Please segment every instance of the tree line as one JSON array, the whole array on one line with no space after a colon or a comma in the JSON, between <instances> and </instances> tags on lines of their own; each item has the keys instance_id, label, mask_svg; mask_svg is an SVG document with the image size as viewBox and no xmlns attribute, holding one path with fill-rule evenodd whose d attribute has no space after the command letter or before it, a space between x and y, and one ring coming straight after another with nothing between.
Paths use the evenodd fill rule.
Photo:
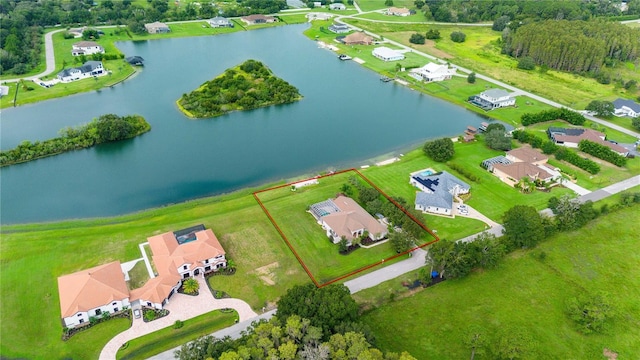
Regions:
<instances>
[{"instance_id":1,"label":"tree line","mask_svg":"<svg viewBox=\"0 0 640 360\"><path fill-rule=\"evenodd\" d=\"M210 81L206 82L199 88L188 94L184 94L178 101L179 105L189 113L198 118L215 117L236 110L248 110L271 105L289 103L299 100L301 96L296 87L277 77L262 63L254 60L248 60L240 66L227 70L221 75Z\"/></svg>"},{"instance_id":2,"label":"tree line","mask_svg":"<svg viewBox=\"0 0 640 360\"><path fill-rule=\"evenodd\" d=\"M588 0L570 1L530 1L508 0L470 0L466 1L452 0L417 0L414 4L428 19L443 22L461 22L472 23L484 21L492 21L504 16L508 19L517 23L540 20L551 19L586 20L596 17L612 17L626 15L640 15L640 0L629 0L628 9L625 13L613 2L602 0L592 1Z\"/></svg>"},{"instance_id":3,"label":"tree line","mask_svg":"<svg viewBox=\"0 0 640 360\"><path fill-rule=\"evenodd\" d=\"M181 360L202 360L207 359L230 360L246 360L279 359L285 360L304 359L351 359L384 360L416 360L408 353L384 353L375 347L375 338L368 326L359 321L360 314L358 306L351 296L348 288L343 285L331 285L318 289L312 284L295 286L287 291L277 303L278 312L269 321L263 320L254 323L240 338L235 340L228 337L218 339L211 336L204 337L184 345L176 353L176 357Z\"/></svg>"},{"instance_id":4,"label":"tree line","mask_svg":"<svg viewBox=\"0 0 640 360\"><path fill-rule=\"evenodd\" d=\"M127 139L137 136L150 130L150 126L142 116L136 115L130 115L121 117L113 114L105 114L87 124L73 128L69 127L61 130L59 137L43 141L29 142L31 141L24 141L19 145L16 148L0 152L0 167L33 160L44 157L50 156L69 151L87 148L102 143Z\"/></svg>"},{"instance_id":5,"label":"tree line","mask_svg":"<svg viewBox=\"0 0 640 360\"><path fill-rule=\"evenodd\" d=\"M586 120L584 116L574 111L570 110L566 108L556 109L546 110L536 113L526 113L521 116L521 122L524 126L528 126L537 123L558 120L563 120L573 125L577 125L578 126L583 125Z\"/></svg>"},{"instance_id":6,"label":"tree line","mask_svg":"<svg viewBox=\"0 0 640 360\"><path fill-rule=\"evenodd\" d=\"M585 21L545 20L547 21L534 22L519 26L516 30L503 31L503 52L515 58L522 58L529 57L538 65L543 65L556 70L595 75L610 61L635 61L640 55L640 29L635 29L618 23L601 21Z\"/></svg>"},{"instance_id":7,"label":"tree line","mask_svg":"<svg viewBox=\"0 0 640 360\"><path fill-rule=\"evenodd\" d=\"M581 140L578 145L578 149L581 151L611 163L617 166L621 167L625 166L627 161L626 157L618 154L608 147L604 145L592 141L586 140Z\"/></svg>"},{"instance_id":8,"label":"tree line","mask_svg":"<svg viewBox=\"0 0 640 360\"><path fill-rule=\"evenodd\" d=\"M66 26L95 25L125 25L135 33L145 33L144 23L158 21L180 21L215 17L222 13L226 17L242 16L259 13L263 14L274 13L287 8L286 0L239 0L215 6L212 2L203 2L198 6L191 2L183 6L169 6L169 0L149 0L145 2L134 2L130 0L105 0L97 2L88 0L36 0L0 0L0 69L0 73L20 75L30 71L39 65L41 58L43 28L58 25Z\"/></svg>"}]
</instances>

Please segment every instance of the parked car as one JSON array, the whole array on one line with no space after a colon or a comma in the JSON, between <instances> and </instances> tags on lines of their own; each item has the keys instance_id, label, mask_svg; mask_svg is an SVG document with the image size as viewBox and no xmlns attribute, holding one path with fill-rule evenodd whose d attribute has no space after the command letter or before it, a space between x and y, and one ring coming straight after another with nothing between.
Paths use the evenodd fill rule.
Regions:
<instances>
[{"instance_id":1,"label":"parked car","mask_svg":"<svg viewBox=\"0 0 640 360\"><path fill-rule=\"evenodd\" d=\"M141 310L139 309L134 309L133 312L135 318L137 319L141 317Z\"/></svg>"}]
</instances>

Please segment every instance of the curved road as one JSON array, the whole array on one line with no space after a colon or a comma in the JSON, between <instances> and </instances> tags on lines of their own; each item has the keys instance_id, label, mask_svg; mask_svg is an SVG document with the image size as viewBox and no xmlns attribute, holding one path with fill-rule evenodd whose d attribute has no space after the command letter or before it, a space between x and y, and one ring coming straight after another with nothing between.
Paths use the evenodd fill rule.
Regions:
<instances>
[{"instance_id":1,"label":"curved road","mask_svg":"<svg viewBox=\"0 0 640 360\"><path fill-rule=\"evenodd\" d=\"M43 77L50 74L54 72L56 67L55 62L55 58L53 42L52 38L54 34L65 30L67 29L62 29L58 30L52 31L45 34L45 49L46 69L42 73L22 78L8 79L2 80L3 83L10 83L17 82L21 80L32 80L38 78Z\"/></svg>"}]
</instances>

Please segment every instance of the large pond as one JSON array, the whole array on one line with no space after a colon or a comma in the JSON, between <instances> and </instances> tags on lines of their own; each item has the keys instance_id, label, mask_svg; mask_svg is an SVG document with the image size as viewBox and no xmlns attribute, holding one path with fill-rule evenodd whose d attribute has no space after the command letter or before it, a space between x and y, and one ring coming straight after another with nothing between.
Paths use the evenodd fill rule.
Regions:
<instances>
[{"instance_id":1,"label":"large pond","mask_svg":"<svg viewBox=\"0 0 640 360\"><path fill-rule=\"evenodd\" d=\"M367 159L407 148L430 138L459 134L469 125L478 126L482 118L464 109L393 83L381 83L378 75L354 62L340 62L334 53L320 48L301 34L307 25L297 25L215 36L119 43L119 48L127 55L139 55L146 59L146 66L140 74L112 88L2 111L0 129L2 149L12 148L24 140L34 141L55 137L61 128L83 124L104 113L142 114L153 127L150 132L132 140L69 153L1 169L0 221L5 224L117 215L224 192L307 173L360 165ZM279 76L300 89L305 99L292 104L230 114L215 119L189 120L178 111L175 102L182 94L190 91L229 68L251 58L262 61Z\"/></svg>"}]
</instances>

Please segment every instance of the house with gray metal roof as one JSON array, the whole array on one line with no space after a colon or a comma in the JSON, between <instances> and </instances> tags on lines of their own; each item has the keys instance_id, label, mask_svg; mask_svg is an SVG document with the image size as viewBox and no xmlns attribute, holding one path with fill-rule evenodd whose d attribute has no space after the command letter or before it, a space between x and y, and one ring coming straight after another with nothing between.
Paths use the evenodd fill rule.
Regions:
<instances>
[{"instance_id":1,"label":"house with gray metal roof","mask_svg":"<svg viewBox=\"0 0 640 360\"><path fill-rule=\"evenodd\" d=\"M232 22L229 19L222 17L219 16L208 20L209 25L213 28L219 28L224 27L233 28L234 26Z\"/></svg>"},{"instance_id":2,"label":"house with gray metal roof","mask_svg":"<svg viewBox=\"0 0 640 360\"><path fill-rule=\"evenodd\" d=\"M514 106L516 101L515 97L511 96L506 90L500 89L492 88L494 89L489 89L482 92L478 95L473 96L469 98L469 102L474 105L479 107L485 110L490 110L508 106Z\"/></svg>"},{"instance_id":3,"label":"house with gray metal roof","mask_svg":"<svg viewBox=\"0 0 640 360\"><path fill-rule=\"evenodd\" d=\"M623 116L636 117L640 117L640 104L637 103L631 100L619 98L613 102L614 108L614 115L621 117Z\"/></svg>"},{"instance_id":4,"label":"house with gray metal roof","mask_svg":"<svg viewBox=\"0 0 640 360\"><path fill-rule=\"evenodd\" d=\"M469 193L470 187L467 183L445 171L428 175L421 172L410 174L410 184L421 190L416 196L415 207L419 211L452 216L453 204L454 198L460 195Z\"/></svg>"},{"instance_id":5,"label":"house with gray metal roof","mask_svg":"<svg viewBox=\"0 0 640 360\"><path fill-rule=\"evenodd\" d=\"M81 67L65 69L57 74L57 78L62 82L70 82L87 78L102 76L106 75L108 72L103 66L102 61L86 61Z\"/></svg>"}]
</instances>

